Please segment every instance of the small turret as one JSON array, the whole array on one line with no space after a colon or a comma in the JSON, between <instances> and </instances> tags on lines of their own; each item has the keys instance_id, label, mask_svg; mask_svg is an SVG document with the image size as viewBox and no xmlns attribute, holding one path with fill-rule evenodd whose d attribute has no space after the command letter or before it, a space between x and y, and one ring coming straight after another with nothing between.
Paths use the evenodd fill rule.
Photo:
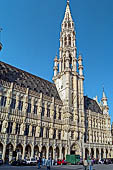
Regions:
<instances>
[{"instance_id":1,"label":"small turret","mask_svg":"<svg viewBox=\"0 0 113 170\"><path fill-rule=\"evenodd\" d=\"M57 53L56 56L54 60L54 77L57 76L58 70L58 64Z\"/></svg>"},{"instance_id":2,"label":"small turret","mask_svg":"<svg viewBox=\"0 0 113 170\"><path fill-rule=\"evenodd\" d=\"M78 62L79 66L78 68L79 70L79 75L82 76L83 76L83 67L82 60L83 62L81 54L79 54Z\"/></svg>"},{"instance_id":3,"label":"small turret","mask_svg":"<svg viewBox=\"0 0 113 170\"><path fill-rule=\"evenodd\" d=\"M104 91L104 88L103 90L103 95L101 100L103 105L102 109L103 107L103 112L104 114L108 114L108 111L109 109L107 101L108 101Z\"/></svg>"}]
</instances>

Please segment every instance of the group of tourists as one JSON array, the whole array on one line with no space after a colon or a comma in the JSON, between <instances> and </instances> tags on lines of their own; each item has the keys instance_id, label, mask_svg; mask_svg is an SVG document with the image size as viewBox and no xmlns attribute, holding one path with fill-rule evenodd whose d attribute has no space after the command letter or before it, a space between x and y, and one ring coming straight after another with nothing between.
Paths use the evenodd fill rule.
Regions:
<instances>
[{"instance_id":1,"label":"group of tourists","mask_svg":"<svg viewBox=\"0 0 113 170\"><path fill-rule=\"evenodd\" d=\"M86 161L86 158L83 162L84 170L87 170L88 165L89 166L89 170L92 170L93 162L94 161L90 158L88 159Z\"/></svg>"},{"instance_id":2,"label":"group of tourists","mask_svg":"<svg viewBox=\"0 0 113 170\"><path fill-rule=\"evenodd\" d=\"M38 169L40 169L42 164L42 166L45 166L47 167L47 170L50 170L50 166L52 165L50 156L48 159L42 158L42 160L39 156L38 163Z\"/></svg>"}]
</instances>

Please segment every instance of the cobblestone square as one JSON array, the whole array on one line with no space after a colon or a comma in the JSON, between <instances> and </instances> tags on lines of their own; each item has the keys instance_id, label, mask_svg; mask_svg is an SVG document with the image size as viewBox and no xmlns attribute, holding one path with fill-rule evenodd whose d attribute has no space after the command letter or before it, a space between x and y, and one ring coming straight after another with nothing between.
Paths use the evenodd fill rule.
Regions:
<instances>
[{"instance_id":1,"label":"cobblestone square","mask_svg":"<svg viewBox=\"0 0 113 170\"><path fill-rule=\"evenodd\" d=\"M2 165L4 166L0 166L0 170L21 170L19 169L26 170L37 170L37 166L8 166L4 165L6 166ZM51 170L62 170L60 169L67 170L84 170L84 167L81 165L76 166L78 165L75 166L74 164L74 166L70 165L71 166L68 165L66 166L57 166L51 167ZM113 170L113 164L109 164L111 165L95 165L93 166L93 170ZM43 167L39 170L46 170L46 167ZM89 170L89 168L86 169Z\"/></svg>"}]
</instances>

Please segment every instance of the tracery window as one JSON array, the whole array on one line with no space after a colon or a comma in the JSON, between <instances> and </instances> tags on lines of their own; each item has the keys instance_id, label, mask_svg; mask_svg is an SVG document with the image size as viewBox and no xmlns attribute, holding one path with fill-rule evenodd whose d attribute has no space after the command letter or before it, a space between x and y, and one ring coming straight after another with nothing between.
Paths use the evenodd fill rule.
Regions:
<instances>
[{"instance_id":1,"label":"tracery window","mask_svg":"<svg viewBox=\"0 0 113 170\"><path fill-rule=\"evenodd\" d=\"M42 109L41 116L44 116L45 108L43 106Z\"/></svg>"},{"instance_id":2,"label":"tracery window","mask_svg":"<svg viewBox=\"0 0 113 170\"><path fill-rule=\"evenodd\" d=\"M48 107L47 112L47 117L50 117L50 109Z\"/></svg>"},{"instance_id":3,"label":"tracery window","mask_svg":"<svg viewBox=\"0 0 113 170\"><path fill-rule=\"evenodd\" d=\"M28 103L27 113L31 113L31 103Z\"/></svg>"},{"instance_id":4,"label":"tracery window","mask_svg":"<svg viewBox=\"0 0 113 170\"><path fill-rule=\"evenodd\" d=\"M23 101L19 101L18 109L21 111L22 111L23 105Z\"/></svg>"},{"instance_id":5,"label":"tracery window","mask_svg":"<svg viewBox=\"0 0 113 170\"><path fill-rule=\"evenodd\" d=\"M34 114L37 114L37 107L38 106L34 105Z\"/></svg>"},{"instance_id":6,"label":"tracery window","mask_svg":"<svg viewBox=\"0 0 113 170\"><path fill-rule=\"evenodd\" d=\"M8 132L9 134L13 132L12 131L13 122L8 122L7 134Z\"/></svg>"},{"instance_id":7,"label":"tracery window","mask_svg":"<svg viewBox=\"0 0 113 170\"><path fill-rule=\"evenodd\" d=\"M17 100L12 98L11 105L9 106L13 109L15 109L16 101Z\"/></svg>"},{"instance_id":8,"label":"tracery window","mask_svg":"<svg viewBox=\"0 0 113 170\"><path fill-rule=\"evenodd\" d=\"M5 108L7 97L6 96L2 96L1 101L1 106L4 106Z\"/></svg>"}]
</instances>

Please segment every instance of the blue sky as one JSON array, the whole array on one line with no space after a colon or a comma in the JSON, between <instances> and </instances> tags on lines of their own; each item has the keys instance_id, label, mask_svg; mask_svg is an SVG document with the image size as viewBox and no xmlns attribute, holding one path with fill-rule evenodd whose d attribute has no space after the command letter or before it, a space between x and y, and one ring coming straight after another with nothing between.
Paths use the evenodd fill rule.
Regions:
<instances>
[{"instance_id":1,"label":"blue sky","mask_svg":"<svg viewBox=\"0 0 113 170\"><path fill-rule=\"evenodd\" d=\"M66 5L66 0L0 0L0 25L3 29L2 35L1 39L3 44L3 49L0 55L0 60L22 69L34 74L47 80L52 81L53 71L53 61L57 51L58 53L61 24L63 18ZM110 114L113 122L113 55L113 0L70 0L70 3L72 14L76 27L77 51L82 53L83 57L85 81L84 82L84 94L92 98L97 95L100 101L102 94L102 90L103 84L107 96L110 110Z\"/></svg>"}]
</instances>

